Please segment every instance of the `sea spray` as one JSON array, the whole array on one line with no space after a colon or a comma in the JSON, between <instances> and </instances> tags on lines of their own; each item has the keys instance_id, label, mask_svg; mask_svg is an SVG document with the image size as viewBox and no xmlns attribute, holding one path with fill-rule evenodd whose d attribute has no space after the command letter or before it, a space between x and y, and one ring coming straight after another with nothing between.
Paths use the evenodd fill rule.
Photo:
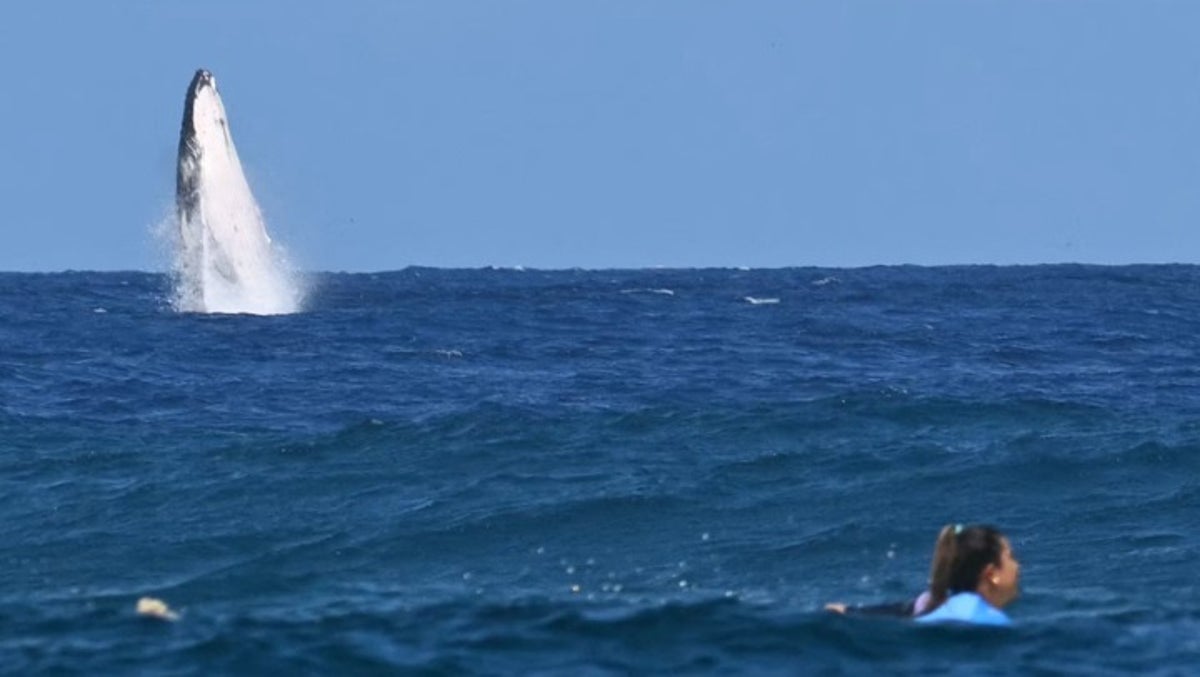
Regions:
<instances>
[{"instance_id":1,"label":"sea spray","mask_svg":"<svg viewBox=\"0 0 1200 677\"><path fill-rule=\"evenodd\" d=\"M202 69L195 74L186 97L179 146L176 203L177 236L174 257L174 307L181 312L269 314L286 314L300 310L305 292L280 249L271 241L260 209L246 180L229 128L225 110L212 75Z\"/></svg>"}]
</instances>

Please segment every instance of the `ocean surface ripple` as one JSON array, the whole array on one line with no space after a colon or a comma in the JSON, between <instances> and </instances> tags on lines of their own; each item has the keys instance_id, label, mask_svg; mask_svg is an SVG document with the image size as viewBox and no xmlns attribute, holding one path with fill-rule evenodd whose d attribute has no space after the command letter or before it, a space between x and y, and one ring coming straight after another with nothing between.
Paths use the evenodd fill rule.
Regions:
<instances>
[{"instance_id":1,"label":"ocean surface ripple","mask_svg":"<svg viewBox=\"0 0 1200 677\"><path fill-rule=\"evenodd\" d=\"M167 276L142 273L0 273L0 673L315 673L528 674L921 672L1188 673L1200 662L1200 607L1192 574L1200 552L1200 267L1018 266L583 271L408 269L387 274L315 274L305 313L274 316L177 314ZM1010 610L1019 627L1000 633L831 616L822 603L902 600L921 591L936 530L946 522L991 522L1010 533L1023 567L1023 596ZM183 613L176 624L138 618L133 605L143 595L163 598Z\"/></svg>"}]
</instances>

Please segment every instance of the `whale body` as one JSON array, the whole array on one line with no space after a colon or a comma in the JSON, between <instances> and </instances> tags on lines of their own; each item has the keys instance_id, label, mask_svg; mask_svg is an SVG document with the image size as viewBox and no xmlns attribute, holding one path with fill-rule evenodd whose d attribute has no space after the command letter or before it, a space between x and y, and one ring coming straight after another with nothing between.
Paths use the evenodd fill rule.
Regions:
<instances>
[{"instance_id":1,"label":"whale body","mask_svg":"<svg viewBox=\"0 0 1200 677\"><path fill-rule=\"evenodd\" d=\"M266 225L242 169L214 77L206 70L197 70L188 88L179 140L176 191L176 213L178 224L175 269L176 282L175 306L184 312L274 314L296 312L301 299L295 284L267 232Z\"/></svg>"}]
</instances>

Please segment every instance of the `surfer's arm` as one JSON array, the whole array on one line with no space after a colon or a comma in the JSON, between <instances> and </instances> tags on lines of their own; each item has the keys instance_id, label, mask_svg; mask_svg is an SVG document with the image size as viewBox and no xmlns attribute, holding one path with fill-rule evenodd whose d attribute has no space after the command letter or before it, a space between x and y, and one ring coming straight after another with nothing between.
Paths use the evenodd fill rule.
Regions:
<instances>
[{"instance_id":1,"label":"surfer's arm","mask_svg":"<svg viewBox=\"0 0 1200 677\"><path fill-rule=\"evenodd\" d=\"M914 608L914 601L909 601L867 605L848 605L840 603L826 604L824 608L828 611L845 615L864 616L881 616L907 618L913 616Z\"/></svg>"}]
</instances>

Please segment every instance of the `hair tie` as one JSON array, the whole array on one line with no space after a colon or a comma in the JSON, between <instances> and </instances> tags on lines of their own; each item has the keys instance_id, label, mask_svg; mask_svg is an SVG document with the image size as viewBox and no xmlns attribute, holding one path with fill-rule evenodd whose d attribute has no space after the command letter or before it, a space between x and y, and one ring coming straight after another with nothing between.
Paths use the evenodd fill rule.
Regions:
<instances>
[{"instance_id":1,"label":"hair tie","mask_svg":"<svg viewBox=\"0 0 1200 677\"><path fill-rule=\"evenodd\" d=\"M961 524L955 524L954 527L954 531L955 535L960 535L963 529L963 525Z\"/></svg>"}]
</instances>

